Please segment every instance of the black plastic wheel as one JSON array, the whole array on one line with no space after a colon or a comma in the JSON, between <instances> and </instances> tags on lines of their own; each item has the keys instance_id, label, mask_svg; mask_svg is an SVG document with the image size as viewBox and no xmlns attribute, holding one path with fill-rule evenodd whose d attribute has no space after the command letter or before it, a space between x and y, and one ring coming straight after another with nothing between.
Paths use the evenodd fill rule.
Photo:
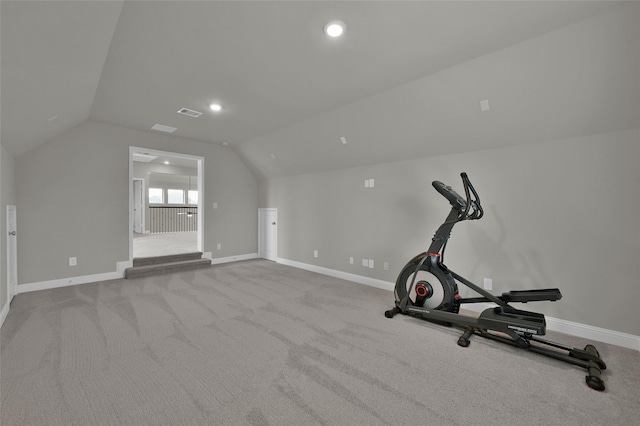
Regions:
<instances>
[{"instance_id":1,"label":"black plastic wheel","mask_svg":"<svg viewBox=\"0 0 640 426\"><path fill-rule=\"evenodd\" d=\"M605 386L604 382L601 377L601 371L598 365L595 361L590 361L587 370L586 382L589 387L595 390L600 391L605 391Z\"/></svg>"},{"instance_id":2,"label":"black plastic wheel","mask_svg":"<svg viewBox=\"0 0 640 426\"><path fill-rule=\"evenodd\" d=\"M467 327L464 332L462 336L458 339L458 345L462 347L468 347L470 343L470 338L474 333L474 328L472 327Z\"/></svg>"},{"instance_id":3,"label":"black plastic wheel","mask_svg":"<svg viewBox=\"0 0 640 426\"><path fill-rule=\"evenodd\" d=\"M408 293L408 303L414 306L419 306L428 309L451 311L454 306L455 286L446 281L443 271L434 269L427 258L421 265L426 253L417 256L408 263L403 269L399 275L396 282L395 291L396 300L399 302L405 299ZM426 297L421 297L416 294L416 288L418 285L429 290ZM413 285L409 293L409 288Z\"/></svg>"},{"instance_id":4,"label":"black plastic wheel","mask_svg":"<svg viewBox=\"0 0 640 426\"><path fill-rule=\"evenodd\" d=\"M461 336L458 340L458 345L462 347L468 347L470 343L470 340Z\"/></svg>"},{"instance_id":5,"label":"black plastic wheel","mask_svg":"<svg viewBox=\"0 0 640 426\"><path fill-rule=\"evenodd\" d=\"M605 386L604 382L600 377L596 376L587 375L586 378L586 382L589 387L597 391L603 391L605 390Z\"/></svg>"},{"instance_id":6,"label":"black plastic wheel","mask_svg":"<svg viewBox=\"0 0 640 426\"><path fill-rule=\"evenodd\" d=\"M385 317L389 318L393 318L396 314L400 313L400 309L397 307L392 308L392 309L385 311Z\"/></svg>"}]
</instances>

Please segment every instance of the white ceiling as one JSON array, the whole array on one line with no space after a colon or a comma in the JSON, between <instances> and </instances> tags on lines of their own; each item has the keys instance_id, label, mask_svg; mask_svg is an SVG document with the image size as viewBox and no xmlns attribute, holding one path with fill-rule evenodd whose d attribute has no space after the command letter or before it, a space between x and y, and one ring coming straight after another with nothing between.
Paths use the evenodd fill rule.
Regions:
<instances>
[{"instance_id":1,"label":"white ceiling","mask_svg":"<svg viewBox=\"0 0 640 426\"><path fill-rule=\"evenodd\" d=\"M1 84L2 144L17 157L88 119L147 131L156 123L178 128L173 135L216 144L225 143L247 158L260 138L395 87L589 17L615 6L612 2L573 1L451 2L354 1L350 2L316 1L273 2L197 1L2 1L0 6L1 22ZM335 18L347 23L346 35L340 39L329 39L321 32L324 23ZM205 113L200 118L193 118L175 113L184 107ZM211 101L220 101L225 108L216 115L206 108ZM327 164L317 169L335 167Z\"/></svg>"}]
</instances>

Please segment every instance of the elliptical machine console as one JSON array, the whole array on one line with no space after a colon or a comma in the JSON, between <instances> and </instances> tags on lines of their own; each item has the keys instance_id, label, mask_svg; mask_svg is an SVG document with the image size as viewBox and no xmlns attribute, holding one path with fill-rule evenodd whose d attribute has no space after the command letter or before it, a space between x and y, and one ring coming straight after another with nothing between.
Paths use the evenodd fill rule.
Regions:
<instances>
[{"instance_id":1,"label":"elliptical machine console","mask_svg":"<svg viewBox=\"0 0 640 426\"><path fill-rule=\"evenodd\" d=\"M466 173L461 173L464 189L464 198L449 186L437 181L432 182L433 187L450 202L451 210L444 222L437 230L427 251L419 254L407 263L398 276L394 290L395 307L385 312L386 318L392 318L399 313L416 317L443 325L453 325L465 329L457 344L468 348L472 335L477 335L528 350L582 367L587 370L586 383L590 388L600 391L606 389L600 371L607 368L594 345L587 344L584 349L578 349L539 338L547 332L544 314L516 309L509 302L558 301L562 296L560 290L556 288L508 291L497 297L459 275L444 265L444 252L452 230L456 223L467 220L479 220L484 214L479 197ZM486 309L477 318L459 314L460 306L466 303L478 303L491 302L498 306ZM458 289L458 282L481 295L473 298L461 298Z\"/></svg>"}]
</instances>

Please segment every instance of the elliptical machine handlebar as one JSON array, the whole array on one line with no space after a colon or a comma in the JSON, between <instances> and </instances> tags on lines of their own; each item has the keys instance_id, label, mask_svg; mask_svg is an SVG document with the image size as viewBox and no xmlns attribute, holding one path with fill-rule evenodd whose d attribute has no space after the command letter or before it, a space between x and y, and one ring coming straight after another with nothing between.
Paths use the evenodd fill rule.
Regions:
<instances>
[{"instance_id":1,"label":"elliptical machine handlebar","mask_svg":"<svg viewBox=\"0 0 640 426\"><path fill-rule=\"evenodd\" d=\"M480 201L480 199L475 189L471 183L466 173L462 171L461 176L463 182L465 193L465 198L461 197L457 192L450 187L439 181L433 181L432 184L435 189L449 201L453 208L459 212L458 221L480 219L484 214Z\"/></svg>"}]
</instances>

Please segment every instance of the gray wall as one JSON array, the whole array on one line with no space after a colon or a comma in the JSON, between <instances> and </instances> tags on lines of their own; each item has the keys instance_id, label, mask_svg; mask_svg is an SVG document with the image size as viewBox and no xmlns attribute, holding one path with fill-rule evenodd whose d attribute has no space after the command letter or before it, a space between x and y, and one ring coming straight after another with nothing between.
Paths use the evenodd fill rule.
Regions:
<instances>
[{"instance_id":1,"label":"gray wall","mask_svg":"<svg viewBox=\"0 0 640 426\"><path fill-rule=\"evenodd\" d=\"M16 159L16 185L19 237L18 244L18 284L103 273L115 271L116 262L129 260L129 146L134 146L200 156L204 157L204 171L205 187L202 196L205 204L204 231L204 251L211 251L214 258L257 252L257 181L233 151L225 147L191 141L157 133L137 131L95 122L87 122ZM67 265L70 256L78 257L78 264L75 268ZM211 209L214 201L218 203L218 210ZM222 243L222 250L216 250L216 243Z\"/></svg>"},{"instance_id":2,"label":"gray wall","mask_svg":"<svg viewBox=\"0 0 640 426\"><path fill-rule=\"evenodd\" d=\"M393 282L403 266L411 257L427 248L435 230L449 211L448 202L431 187L431 181L440 180L461 190L459 173L466 170L480 194L486 213L481 221L465 222L456 226L446 253L446 263L459 273L481 284L484 277L492 278L495 293L516 289L559 287L564 297L560 302L535 305L539 310L553 317L640 336L640 317L637 306L640 296L640 215L640 193L637 188L640 177L640 129L585 137L371 166L260 181L259 206L278 208L278 257ZM375 269L363 268L362 258L374 259ZM364 179L375 179L375 188L364 188ZM383 271L383 262L389 262L389 271ZM319 258L313 258L313 250L319 250ZM355 257L354 265L349 264L349 256ZM390 293L389 306L394 302Z\"/></svg>"},{"instance_id":3,"label":"gray wall","mask_svg":"<svg viewBox=\"0 0 640 426\"><path fill-rule=\"evenodd\" d=\"M16 205L14 174L14 157L2 146L0 146L0 180L1 184L0 193L0 207L1 211L0 218L1 227L0 250L0 310L4 308L7 301L7 265L6 240L7 236L6 219L6 205Z\"/></svg>"}]
</instances>

